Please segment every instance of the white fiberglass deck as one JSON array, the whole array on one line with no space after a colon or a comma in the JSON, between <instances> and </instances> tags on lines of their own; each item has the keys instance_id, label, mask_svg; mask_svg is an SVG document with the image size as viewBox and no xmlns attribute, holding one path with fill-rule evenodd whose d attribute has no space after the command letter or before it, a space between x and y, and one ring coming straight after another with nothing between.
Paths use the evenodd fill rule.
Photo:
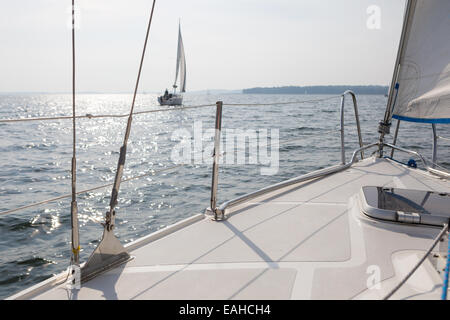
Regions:
<instances>
[{"instance_id":1,"label":"white fiberglass deck","mask_svg":"<svg viewBox=\"0 0 450 320\"><path fill-rule=\"evenodd\" d=\"M202 215L189 219L192 223L162 237L153 235L130 246L133 260L122 266L85 283L79 291L67 291L64 285L55 286L56 277L47 281L45 286L31 288L27 294L15 298L56 299L324 299L381 298L403 278L420 258L439 232L439 228L377 221L362 214L359 205L358 194L361 187L370 185L450 192L450 183L415 169L411 169L390 160L369 158L344 171L311 181L295 185L276 191L244 204L229 211L230 217L223 222L216 222ZM392 298L439 298L442 280L430 261L426 261L407 282ZM381 282L379 288L368 289L368 285L377 284L373 280L379 274Z\"/></svg>"}]
</instances>

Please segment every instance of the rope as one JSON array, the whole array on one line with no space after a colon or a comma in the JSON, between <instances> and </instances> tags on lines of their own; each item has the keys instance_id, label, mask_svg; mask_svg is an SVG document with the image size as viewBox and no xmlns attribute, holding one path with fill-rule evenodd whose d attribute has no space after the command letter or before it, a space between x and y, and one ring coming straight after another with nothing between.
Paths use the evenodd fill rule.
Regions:
<instances>
[{"instance_id":1,"label":"rope","mask_svg":"<svg viewBox=\"0 0 450 320\"><path fill-rule=\"evenodd\" d=\"M301 137L285 140L279 143L279 145L282 145L297 141L305 140L312 137L316 137L320 135L324 135L330 133L337 132L341 131L338 129L334 129L336 130L332 130L324 132L320 132L316 134L308 135ZM268 147L268 143L267 143L263 145L258 145L258 148ZM219 154L221 155L219 156L223 156L230 153L227 152L223 152ZM235 150L232 152L236 152L239 150Z\"/></svg>"},{"instance_id":2,"label":"rope","mask_svg":"<svg viewBox=\"0 0 450 320\"><path fill-rule=\"evenodd\" d=\"M225 103L222 105L227 106L266 106L295 104L307 103L314 102L318 102L322 101L331 100L341 96L342 95L336 95L331 97L319 99L306 100L294 101L284 102L264 103L235 103L237 104L229 103Z\"/></svg>"},{"instance_id":3,"label":"rope","mask_svg":"<svg viewBox=\"0 0 450 320\"><path fill-rule=\"evenodd\" d=\"M447 168L432 161L427 158L427 160L435 166L438 167L444 171L447 172L449 171L448 168Z\"/></svg>"},{"instance_id":4,"label":"rope","mask_svg":"<svg viewBox=\"0 0 450 320\"><path fill-rule=\"evenodd\" d=\"M441 169L445 172L449 172L449 169L437 163L432 161L432 160L427 157L424 156L424 159L425 157L427 163L429 163ZM398 138L397 139L397 145L401 144L403 141ZM418 158L417 161L423 162L422 159ZM426 165L425 163L424 165Z\"/></svg>"},{"instance_id":5,"label":"rope","mask_svg":"<svg viewBox=\"0 0 450 320\"><path fill-rule=\"evenodd\" d=\"M449 141L450 141L450 138L439 136L437 136L437 138L442 140Z\"/></svg>"},{"instance_id":6,"label":"rope","mask_svg":"<svg viewBox=\"0 0 450 320\"><path fill-rule=\"evenodd\" d=\"M430 163L435 166L441 169L445 172L449 172L449 169L437 163L432 161L432 160L427 157L424 156L424 157L428 163ZM418 159L418 161L422 161L423 162L421 159ZM425 163L424 165L426 165Z\"/></svg>"},{"instance_id":7,"label":"rope","mask_svg":"<svg viewBox=\"0 0 450 320\"><path fill-rule=\"evenodd\" d=\"M234 104L228 103L222 105L235 106L261 106L280 105L297 104L324 101L334 99L341 96L333 96L327 98L297 101L283 102L260 103L250 104L246 104L242 103ZM0 119L0 123L22 122L33 121L63 120L72 119L72 116L56 116L54 117L32 117L28 118L6 119ZM179 110L199 108L216 106L216 104L204 104L200 105L186 106L178 107L161 109L149 110L137 112L132 113L132 115L137 115L150 113L163 112L174 111ZM82 119L86 118L90 119L95 118L116 118L129 117L131 114L107 114L99 115L87 114L83 116L76 116L75 119Z\"/></svg>"},{"instance_id":8,"label":"rope","mask_svg":"<svg viewBox=\"0 0 450 320\"><path fill-rule=\"evenodd\" d=\"M298 140L305 139L309 137L315 137L320 135L324 135L335 132L340 132L340 130L337 126L335 129L323 132L318 132L314 134L309 134L302 137L298 139L285 140L283 143L285 143Z\"/></svg>"},{"instance_id":9,"label":"rope","mask_svg":"<svg viewBox=\"0 0 450 320\"><path fill-rule=\"evenodd\" d=\"M315 134L309 134L304 136L286 140L280 142L279 145L282 145L287 144L293 142L300 141L319 136L324 135L335 132L339 132L340 130L336 128L333 130L331 130L323 132L319 132ZM261 147L259 148L268 146L267 142L266 144L258 146Z\"/></svg>"},{"instance_id":10,"label":"rope","mask_svg":"<svg viewBox=\"0 0 450 320\"><path fill-rule=\"evenodd\" d=\"M72 195L67 194L24 206L0 212L0 216L19 211L36 206L45 204L66 198ZM216 106L215 104L208 104L204 105L185 106L167 109L160 109L144 111L132 113L133 114L142 114L149 113L170 111L205 107ZM44 120L70 119L74 117L64 116L59 117L41 118L12 119L0 120L0 122L31 121ZM307 139L307 138L339 131L340 130L334 129L333 130L322 132L301 137L287 140L280 143L280 145L296 141ZM153 174L155 174L182 166L183 165L177 165L165 169L144 174L121 180L121 182L126 182L144 177ZM114 117L125 117L131 115L87 115L85 116L75 116L75 118L91 118ZM114 185L113 183L103 185L76 192L75 194L78 195ZM328 100L336 97L330 97L330 98L311 100L305 101L287 102L282 104L300 103L305 102ZM275 102L270 105L276 104ZM268 146L267 145L261 147Z\"/></svg>"},{"instance_id":11,"label":"rope","mask_svg":"<svg viewBox=\"0 0 450 320\"><path fill-rule=\"evenodd\" d=\"M0 216L7 215L7 214L23 210L29 208L45 204L66 198L71 197L71 194L67 194L61 196L34 203L24 206L0 212ZM157 174L162 172L167 171L183 166L184 165L177 165L159 170L153 170L150 172L141 175L135 176L122 180L122 182L127 182L138 179L148 176ZM102 185L76 192L77 195L82 194L100 189L115 185L112 183Z\"/></svg>"},{"instance_id":12,"label":"rope","mask_svg":"<svg viewBox=\"0 0 450 320\"><path fill-rule=\"evenodd\" d=\"M19 211L21 211L28 208L45 204L66 198L70 197L70 194L64 195L38 202L28 205L0 212L0 216ZM315 134L308 135L301 137L290 139L281 142L278 144L282 145L293 142L307 139L311 137L316 137L318 136L340 131L339 129L335 129L329 131L323 132L319 132ZM154 171L153 169L151 172L125 179L120 182L127 182L148 176L158 174L158 173L174 169L184 165L176 165L165 169ZM82 194L115 185L111 183L76 192L76 195ZM204 150L194 153L194 156L198 154L203 154ZM269 145L267 144L261 145L258 147L265 147ZM222 156L228 153L226 152L222 152L221 155Z\"/></svg>"},{"instance_id":13,"label":"rope","mask_svg":"<svg viewBox=\"0 0 450 320\"><path fill-rule=\"evenodd\" d=\"M22 122L33 121L63 120L72 119L72 116L56 116L54 117L37 117L29 118L7 119L0 119L0 123ZM137 112L134 112L133 115L137 115L151 113L172 111L198 108L216 106L215 104L204 104L206 105L201 105L187 106L171 108L150 110ZM98 118L116 118L129 117L129 114L111 114L97 115L87 114L83 116L77 116L74 118L78 119L89 118L87 119Z\"/></svg>"},{"instance_id":14,"label":"rope","mask_svg":"<svg viewBox=\"0 0 450 320\"><path fill-rule=\"evenodd\" d=\"M444 224L444 226L430 247L422 258L414 267L404 278L401 282L384 297L383 300L386 300L390 298L394 293L398 291L403 284L409 279L418 268L425 260L437 244L447 231L448 229L448 224Z\"/></svg>"}]
</instances>

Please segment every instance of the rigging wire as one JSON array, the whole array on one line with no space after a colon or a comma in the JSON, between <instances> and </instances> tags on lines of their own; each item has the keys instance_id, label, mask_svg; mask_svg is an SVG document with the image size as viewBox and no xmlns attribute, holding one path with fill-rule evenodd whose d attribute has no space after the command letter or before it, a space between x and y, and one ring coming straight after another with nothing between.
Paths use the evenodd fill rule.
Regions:
<instances>
[{"instance_id":1,"label":"rigging wire","mask_svg":"<svg viewBox=\"0 0 450 320\"><path fill-rule=\"evenodd\" d=\"M125 134L123 144L120 150L119 158L113 188L111 193L110 208L106 214L105 223L105 230L110 231L114 225L114 209L116 205L124 168L125 163L126 159L127 145L128 140L131 130L132 117L134 109L136 97L140 79L143 64L148 40L148 38L152 21L154 10L156 0L153 0L151 12L149 20L143 49L138 73L131 107L129 115Z\"/></svg>"},{"instance_id":2,"label":"rigging wire","mask_svg":"<svg viewBox=\"0 0 450 320\"><path fill-rule=\"evenodd\" d=\"M450 141L450 138L441 136L437 136L437 138L442 140L449 141Z\"/></svg>"},{"instance_id":3,"label":"rigging wire","mask_svg":"<svg viewBox=\"0 0 450 320\"><path fill-rule=\"evenodd\" d=\"M445 167L444 166L432 161L432 160L425 156L423 156L426 160L426 162L431 164L441 169L441 171L445 172L449 172L449 168ZM398 145L403 141L398 138L397 139L397 145ZM415 161L419 161L423 163L422 159L419 158ZM428 164L424 163L425 166Z\"/></svg>"},{"instance_id":4,"label":"rigging wire","mask_svg":"<svg viewBox=\"0 0 450 320\"><path fill-rule=\"evenodd\" d=\"M71 194L72 198L71 205L71 217L72 237L71 242L72 250L71 260L74 265L79 265L79 253L80 249L79 240L78 217L77 213L78 209L77 205L76 196L77 192L76 191L76 122L75 118L76 114L75 87L75 17L75 5L74 0L72 0L72 130L73 134L72 149L71 182Z\"/></svg>"},{"instance_id":5,"label":"rigging wire","mask_svg":"<svg viewBox=\"0 0 450 320\"><path fill-rule=\"evenodd\" d=\"M316 102L331 100L340 97L340 95L325 98L317 99L295 101L281 102L259 103L228 103L222 105L226 106L270 106L281 105L298 104ZM33 117L27 118L5 119L0 119L0 123L22 122L35 121L61 120L72 119L72 116L55 116L53 117ZM200 105L196 105L170 108L149 110L148 110L131 113L134 115L146 114L148 113L165 112L188 109L191 109L207 107L215 107L217 104L204 104ZM81 115L74 117L77 119L81 119L86 118L90 119L97 118L114 118L129 117L129 114L101 114L99 115L87 114L85 115Z\"/></svg>"},{"instance_id":6,"label":"rigging wire","mask_svg":"<svg viewBox=\"0 0 450 320\"><path fill-rule=\"evenodd\" d=\"M445 172L449 172L449 169L427 158L427 162L428 161L433 165L441 169Z\"/></svg>"},{"instance_id":7,"label":"rigging wire","mask_svg":"<svg viewBox=\"0 0 450 320\"><path fill-rule=\"evenodd\" d=\"M0 212L0 216L19 211L33 207L45 204L66 198L70 198L72 194L66 194L57 197L38 202L12 209ZM162 172L167 171L183 166L184 165L177 165L169 167L159 170L151 170L150 172L128 178L122 180L122 182L127 182L138 179L148 176L157 174ZM79 191L77 191L77 195L86 193L114 185L114 183L110 183L104 185L98 186L91 188Z\"/></svg>"}]
</instances>

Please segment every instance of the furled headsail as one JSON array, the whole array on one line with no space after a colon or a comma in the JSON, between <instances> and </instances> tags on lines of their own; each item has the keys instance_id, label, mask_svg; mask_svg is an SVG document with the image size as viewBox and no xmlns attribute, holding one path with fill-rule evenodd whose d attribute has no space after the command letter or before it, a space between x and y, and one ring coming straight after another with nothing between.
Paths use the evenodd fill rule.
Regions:
<instances>
[{"instance_id":1,"label":"furled headsail","mask_svg":"<svg viewBox=\"0 0 450 320\"><path fill-rule=\"evenodd\" d=\"M186 64L184 50L183 42L181 32L181 26L179 25L178 45L177 52L176 69L176 73L174 83L174 88L176 87L176 83L178 78L178 74L180 77L180 92L185 92L186 84Z\"/></svg>"},{"instance_id":2,"label":"furled headsail","mask_svg":"<svg viewBox=\"0 0 450 320\"><path fill-rule=\"evenodd\" d=\"M430 123L450 123L450 0L409 0L405 18L402 38L397 59L397 63L389 99L389 109L393 107L392 117L401 120ZM397 84L398 93L394 92Z\"/></svg>"}]
</instances>

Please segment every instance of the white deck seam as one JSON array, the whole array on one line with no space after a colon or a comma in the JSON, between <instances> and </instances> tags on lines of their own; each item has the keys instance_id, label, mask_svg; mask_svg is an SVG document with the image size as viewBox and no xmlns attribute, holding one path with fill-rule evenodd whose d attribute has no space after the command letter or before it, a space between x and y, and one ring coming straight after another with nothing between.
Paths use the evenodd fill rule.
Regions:
<instances>
[{"instance_id":1,"label":"white deck seam","mask_svg":"<svg viewBox=\"0 0 450 320\"><path fill-rule=\"evenodd\" d=\"M292 205L300 204L315 205L322 205L341 206L347 206L347 204L346 203L338 202L310 202L309 200L307 201L271 201L271 203L279 204ZM264 201L262 202L249 202L249 204L254 205L261 205L269 203Z\"/></svg>"}]
</instances>

